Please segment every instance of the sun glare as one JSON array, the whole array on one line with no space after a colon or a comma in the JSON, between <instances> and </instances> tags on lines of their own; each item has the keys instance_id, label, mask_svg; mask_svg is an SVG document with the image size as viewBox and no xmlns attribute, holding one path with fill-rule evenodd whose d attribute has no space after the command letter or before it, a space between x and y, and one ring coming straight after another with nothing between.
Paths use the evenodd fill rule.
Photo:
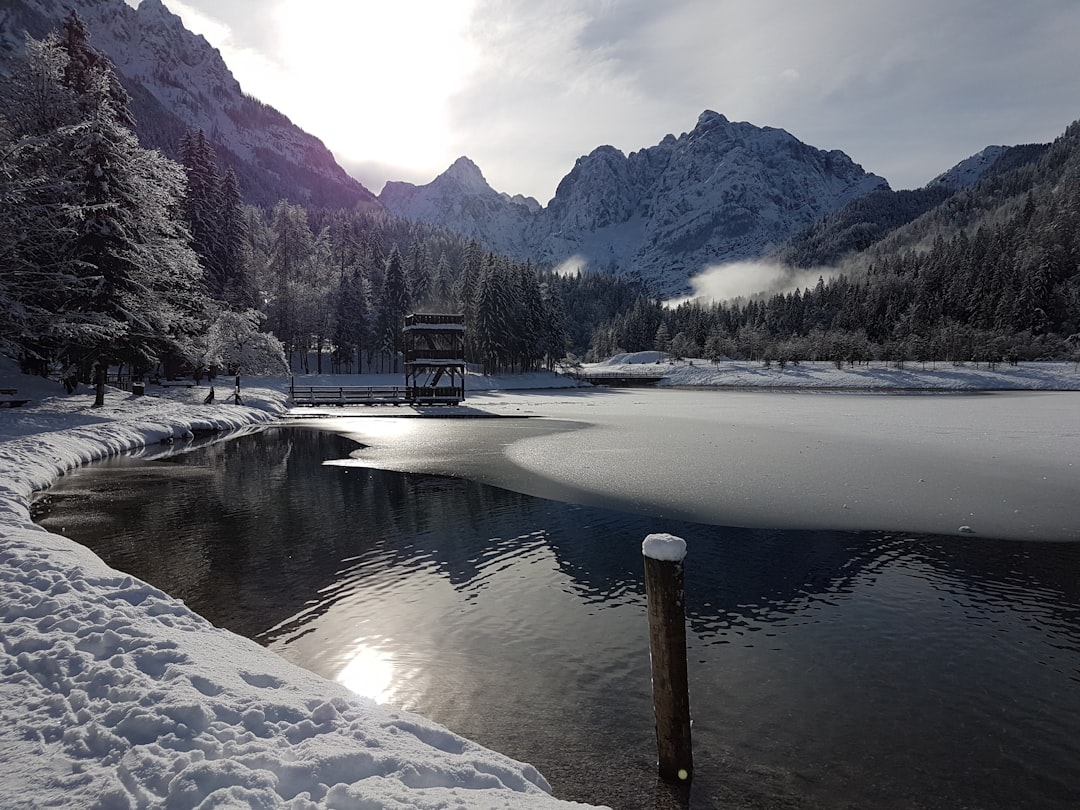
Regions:
<instances>
[{"instance_id":1,"label":"sun glare","mask_svg":"<svg viewBox=\"0 0 1080 810\"><path fill-rule=\"evenodd\" d=\"M245 92L277 108L303 129L317 136L340 157L417 169L442 171L456 156L449 126L448 106L452 96L461 89L478 60L467 33L476 0L278 0L264 12L273 24L275 40L256 49L239 42L227 25L180 0L167 0L167 5L184 20L186 26L218 48Z\"/></svg>"},{"instance_id":2,"label":"sun glare","mask_svg":"<svg viewBox=\"0 0 1080 810\"><path fill-rule=\"evenodd\" d=\"M395 668L392 656L376 647L366 644L364 638L358 638L355 642L347 663L338 674L336 680L356 694L370 698L380 703L388 702L394 695Z\"/></svg>"},{"instance_id":3,"label":"sun glare","mask_svg":"<svg viewBox=\"0 0 1080 810\"><path fill-rule=\"evenodd\" d=\"M472 0L397 0L393 3L350 0L282 0L274 14L280 43L275 56L280 64L279 84L272 97L288 98L288 112L300 126L319 135L334 150L357 160L372 160L406 166L434 166L441 170L449 159L450 137L447 112L449 98L460 89L476 61L465 34L472 10Z\"/></svg>"}]
</instances>

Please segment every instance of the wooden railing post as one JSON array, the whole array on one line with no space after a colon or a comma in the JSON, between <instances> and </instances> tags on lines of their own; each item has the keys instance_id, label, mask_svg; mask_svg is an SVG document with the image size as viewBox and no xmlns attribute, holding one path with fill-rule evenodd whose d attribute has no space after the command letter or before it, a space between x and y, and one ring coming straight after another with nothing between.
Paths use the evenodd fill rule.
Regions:
<instances>
[{"instance_id":1,"label":"wooden railing post","mask_svg":"<svg viewBox=\"0 0 1080 810\"><path fill-rule=\"evenodd\" d=\"M687 667L684 597L684 563L686 544L683 539L667 534L650 534L643 543L647 607L648 611L653 692L659 776L667 781L689 783L693 774L693 765Z\"/></svg>"}]
</instances>

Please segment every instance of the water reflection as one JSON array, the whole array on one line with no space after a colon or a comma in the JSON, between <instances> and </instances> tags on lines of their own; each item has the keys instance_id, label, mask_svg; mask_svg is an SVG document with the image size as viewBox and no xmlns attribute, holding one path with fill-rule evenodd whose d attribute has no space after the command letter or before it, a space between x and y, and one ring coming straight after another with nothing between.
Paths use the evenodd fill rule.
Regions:
<instances>
[{"instance_id":1,"label":"water reflection","mask_svg":"<svg viewBox=\"0 0 1080 810\"><path fill-rule=\"evenodd\" d=\"M344 654L348 661L334 679L359 695L370 698L379 703L393 702L395 691L395 669L393 655L375 646L371 646L368 639L361 637L356 639Z\"/></svg>"},{"instance_id":2,"label":"water reflection","mask_svg":"<svg viewBox=\"0 0 1080 810\"><path fill-rule=\"evenodd\" d=\"M178 596L216 623L257 639L294 661L371 697L418 710L474 739L538 766L563 797L624 807L678 806L683 797L657 793L640 544L649 531L669 531L689 540L686 577L696 772L688 806L1073 808L1080 779L1080 546L899 535L755 530L689 524L533 498L459 479L330 465L325 461L350 457L357 444L343 437L310 430L280 429L155 463L115 460L61 480L34 509L44 524L88 544L109 562Z\"/></svg>"}]
</instances>

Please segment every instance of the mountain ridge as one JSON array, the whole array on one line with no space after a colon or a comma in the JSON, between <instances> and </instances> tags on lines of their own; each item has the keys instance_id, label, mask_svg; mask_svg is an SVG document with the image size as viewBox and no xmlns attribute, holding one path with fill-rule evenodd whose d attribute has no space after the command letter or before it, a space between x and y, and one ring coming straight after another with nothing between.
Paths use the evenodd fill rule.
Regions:
<instances>
[{"instance_id":1,"label":"mountain ridge","mask_svg":"<svg viewBox=\"0 0 1080 810\"><path fill-rule=\"evenodd\" d=\"M665 136L658 144L626 154L606 144L577 159L573 168L564 176L547 206L523 206L490 187L474 162L463 157L427 185L388 183L378 198L392 213L464 233L497 251L554 265L571 260L597 270L646 279L663 295L686 292L690 278L710 264L756 257L853 199L889 185L882 177L868 173L840 150L825 151L802 143L784 130L731 121L719 113L705 109L690 132Z\"/></svg>"}]
</instances>

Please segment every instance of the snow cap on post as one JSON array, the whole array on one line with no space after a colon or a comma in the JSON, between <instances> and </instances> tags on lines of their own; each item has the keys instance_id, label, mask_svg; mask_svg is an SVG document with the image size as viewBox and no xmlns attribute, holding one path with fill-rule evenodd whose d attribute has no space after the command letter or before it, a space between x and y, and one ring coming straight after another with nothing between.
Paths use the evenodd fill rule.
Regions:
<instances>
[{"instance_id":1,"label":"snow cap on post","mask_svg":"<svg viewBox=\"0 0 1080 810\"><path fill-rule=\"evenodd\" d=\"M652 559L664 561L680 562L686 557L686 542L682 538L666 533L655 533L647 536L642 545L642 552L644 556Z\"/></svg>"}]
</instances>

